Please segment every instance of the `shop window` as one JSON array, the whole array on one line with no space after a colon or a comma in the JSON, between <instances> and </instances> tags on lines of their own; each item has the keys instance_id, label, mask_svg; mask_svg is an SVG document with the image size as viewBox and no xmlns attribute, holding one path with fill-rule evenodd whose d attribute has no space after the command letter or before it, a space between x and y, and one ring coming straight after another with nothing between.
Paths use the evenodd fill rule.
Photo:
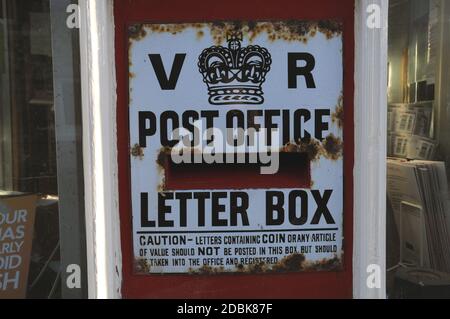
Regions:
<instances>
[{"instance_id":1,"label":"shop window","mask_svg":"<svg viewBox=\"0 0 450 319\"><path fill-rule=\"evenodd\" d=\"M445 0L391 0L389 9L388 80L388 150L387 253L387 292L389 298L450 298L450 210L449 199L450 153L450 62L450 2Z\"/></svg>"},{"instance_id":2,"label":"shop window","mask_svg":"<svg viewBox=\"0 0 450 319\"><path fill-rule=\"evenodd\" d=\"M37 0L0 0L0 213L0 298L81 298L87 296L84 222L83 175L81 145L81 115L78 29L69 27L67 8L75 1Z\"/></svg>"}]
</instances>

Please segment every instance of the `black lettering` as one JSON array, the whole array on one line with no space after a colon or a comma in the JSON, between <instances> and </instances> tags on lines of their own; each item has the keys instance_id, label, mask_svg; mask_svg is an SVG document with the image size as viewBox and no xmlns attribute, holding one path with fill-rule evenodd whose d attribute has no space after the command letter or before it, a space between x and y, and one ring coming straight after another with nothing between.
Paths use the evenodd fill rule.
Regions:
<instances>
[{"instance_id":1,"label":"black lettering","mask_svg":"<svg viewBox=\"0 0 450 319\"><path fill-rule=\"evenodd\" d=\"M173 198L173 193L158 193L158 226L161 227L172 227L174 226L174 222L166 219L166 215L171 213L171 207L165 205L165 201L168 200L172 200Z\"/></svg>"},{"instance_id":2,"label":"black lettering","mask_svg":"<svg viewBox=\"0 0 450 319\"><path fill-rule=\"evenodd\" d=\"M237 226L237 218L238 214L241 215L242 223L243 226L248 226L249 224L247 210L249 206L249 201L248 194L244 192L231 192L230 195L230 225L233 226ZM240 205L238 205L238 199L240 199Z\"/></svg>"},{"instance_id":3,"label":"black lettering","mask_svg":"<svg viewBox=\"0 0 450 319\"><path fill-rule=\"evenodd\" d=\"M284 220L284 207L283 209L284 201L284 196L283 192L273 191L266 191L266 226L273 225L279 225L283 224ZM278 202L274 203L273 199L276 198ZM274 212L277 212L277 217L274 216Z\"/></svg>"},{"instance_id":4,"label":"black lettering","mask_svg":"<svg viewBox=\"0 0 450 319\"><path fill-rule=\"evenodd\" d=\"M210 193L206 192L195 192L194 195L194 199L197 199L198 203L198 226L200 227L204 227L205 225L205 200L210 198Z\"/></svg>"},{"instance_id":5,"label":"black lettering","mask_svg":"<svg viewBox=\"0 0 450 319\"><path fill-rule=\"evenodd\" d=\"M183 127L190 132L193 136L193 138L191 142L191 147L193 147L197 145L200 145L200 133L198 127L195 127L192 123L198 120L199 116L197 112L195 111L190 110L183 113L183 120L182 118L183 123ZM192 118L192 122L190 121Z\"/></svg>"},{"instance_id":6,"label":"black lettering","mask_svg":"<svg viewBox=\"0 0 450 319\"><path fill-rule=\"evenodd\" d=\"M234 137L232 128L240 128L244 129L244 123L245 121L243 112L239 110L232 110L226 113L226 125L227 129L229 128L230 130L227 130L226 134L227 134L226 140L228 145L233 146L237 146L240 141L243 143L245 142L242 135L238 133L238 136ZM237 126L234 126L234 122L236 118Z\"/></svg>"},{"instance_id":7,"label":"black lettering","mask_svg":"<svg viewBox=\"0 0 450 319\"><path fill-rule=\"evenodd\" d=\"M156 132L156 117L154 113L149 111L140 111L139 114L139 146L145 148L147 144L146 142L146 138L155 134ZM149 125L147 127L147 125L148 120L149 121Z\"/></svg>"},{"instance_id":8,"label":"black lettering","mask_svg":"<svg viewBox=\"0 0 450 319\"><path fill-rule=\"evenodd\" d=\"M307 88L316 88L315 82L313 77L312 72L315 66L315 60L314 56L308 53L304 52L297 53L288 53L288 89L297 89L297 77L302 75L305 79ZM298 61L305 61L305 66L300 67L296 65Z\"/></svg>"},{"instance_id":9,"label":"black lettering","mask_svg":"<svg viewBox=\"0 0 450 319\"><path fill-rule=\"evenodd\" d=\"M290 142L290 111L288 110L283 110L283 115L282 119L283 123L283 145L285 145Z\"/></svg>"},{"instance_id":10,"label":"black lettering","mask_svg":"<svg viewBox=\"0 0 450 319\"><path fill-rule=\"evenodd\" d=\"M214 128L214 119L220 116L218 111L201 111L201 116L206 119L206 129L208 130ZM206 141L207 145L208 145L214 141L214 136L211 136L210 139L208 135L208 137L209 139Z\"/></svg>"},{"instance_id":11,"label":"black lettering","mask_svg":"<svg viewBox=\"0 0 450 319\"><path fill-rule=\"evenodd\" d=\"M324 116L330 116L330 110L328 109L319 109L315 111L315 135L316 139L322 140L324 139L323 132L328 130L329 127L328 122L322 120Z\"/></svg>"},{"instance_id":12,"label":"black lettering","mask_svg":"<svg viewBox=\"0 0 450 319\"><path fill-rule=\"evenodd\" d=\"M277 129L278 125L273 123L273 117L276 116L280 116L280 110L266 110L265 113L265 119L266 139L266 145L271 147L272 143L272 134L271 136L272 129Z\"/></svg>"},{"instance_id":13,"label":"black lettering","mask_svg":"<svg viewBox=\"0 0 450 319\"><path fill-rule=\"evenodd\" d=\"M225 205L219 203L220 199L228 198L227 197L227 193L225 192L213 192L212 195L212 226L227 226L227 219L220 219L219 217L220 213L226 212L225 211Z\"/></svg>"},{"instance_id":14,"label":"black lettering","mask_svg":"<svg viewBox=\"0 0 450 319\"><path fill-rule=\"evenodd\" d=\"M329 224L335 224L335 222L327 206L329 200L331 196L333 191L331 190L325 190L323 196L321 195L319 190L312 190L311 192L317 204L317 208L315 213L311 222L314 225L319 223L322 215L323 215L328 225Z\"/></svg>"},{"instance_id":15,"label":"black lettering","mask_svg":"<svg viewBox=\"0 0 450 319\"><path fill-rule=\"evenodd\" d=\"M176 87L186 55L179 53L175 55L171 70L169 78L168 79L167 74L163 65L162 59L160 54L149 54L149 57L155 72L157 78L159 83L162 90L174 90Z\"/></svg>"},{"instance_id":16,"label":"black lettering","mask_svg":"<svg viewBox=\"0 0 450 319\"><path fill-rule=\"evenodd\" d=\"M180 227L186 227L187 225L187 199L192 199L192 193L176 193L175 197L178 201L179 199L180 223Z\"/></svg>"},{"instance_id":17,"label":"black lettering","mask_svg":"<svg viewBox=\"0 0 450 319\"><path fill-rule=\"evenodd\" d=\"M289 197L289 220L292 225L303 225L307 222L308 214L308 195L306 191L300 190L290 192ZM301 205L300 206L300 217L297 217L296 206L297 208L296 202L297 198L300 198Z\"/></svg>"},{"instance_id":18,"label":"black lettering","mask_svg":"<svg viewBox=\"0 0 450 319\"><path fill-rule=\"evenodd\" d=\"M160 137L161 145L163 146L174 147L178 142L178 140L170 140L169 138L168 123L169 119L172 123L172 130L179 128L179 120L178 115L176 112L172 111L166 111L161 114L160 119L160 124L161 128Z\"/></svg>"},{"instance_id":19,"label":"black lettering","mask_svg":"<svg viewBox=\"0 0 450 319\"><path fill-rule=\"evenodd\" d=\"M141 207L141 227L155 227L155 221L151 220L149 220L148 213L148 193L141 193L141 199L140 203Z\"/></svg>"},{"instance_id":20,"label":"black lettering","mask_svg":"<svg viewBox=\"0 0 450 319\"><path fill-rule=\"evenodd\" d=\"M297 109L294 113L294 137L295 141L298 141L302 139L309 139L311 136L309 132L305 130L302 131L302 128L303 124L310 120L311 116L311 114L309 110L305 109Z\"/></svg>"}]
</instances>

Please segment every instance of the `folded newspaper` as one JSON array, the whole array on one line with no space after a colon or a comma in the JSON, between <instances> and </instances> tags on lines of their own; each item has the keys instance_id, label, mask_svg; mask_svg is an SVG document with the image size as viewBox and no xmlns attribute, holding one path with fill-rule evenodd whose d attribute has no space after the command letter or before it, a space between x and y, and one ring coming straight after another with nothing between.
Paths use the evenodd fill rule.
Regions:
<instances>
[{"instance_id":1,"label":"folded newspaper","mask_svg":"<svg viewBox=\"0 0 450 319\"><path fill-rule=\"evenodd\" d=\"M400 237L400 262L420 267L429 268L450 273L450 211L449 192L444 162L414 160L410 161L402 159L388 159L388 195L392 205L395 221Z\"/></svg>"},{"instance_id":2,"label":"folded newspaper","mask_svg":"<svg viewBox=\"0 0 450 319\"><path fill-rule=\"evenodd\" d=\"M404 104L390 104L388 110L388 156L398 157L411 159L428 160L433 159L437 146L437 142L432 137L433 102L422 102L424 103Z\"/></svg>"}]
</instances>

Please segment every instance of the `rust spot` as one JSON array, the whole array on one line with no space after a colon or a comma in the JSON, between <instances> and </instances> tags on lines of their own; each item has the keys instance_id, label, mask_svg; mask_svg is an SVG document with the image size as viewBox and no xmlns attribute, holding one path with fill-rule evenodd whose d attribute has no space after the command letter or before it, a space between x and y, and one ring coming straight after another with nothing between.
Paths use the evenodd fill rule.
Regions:
<instances>
[{"instance_id":1,"label":"rust spot","mask_svg":"<svg viewBox=\"0 0 450 319\"><path fill-rule=\"evenodd\" d=\"M133 264L133 268L135 273L142 274L146 274L150 273L151 268L146 259L140 258L135 258Z\"/></svg>"},{"instance_id":2,"label":"rust spot","mask_svg":"<svg viewBox=\"0 0 450 319\"><path fill-rule=\"evenodd\" d=\"M167 163L167 158L171 153L171 148L167 146L163 147L161 147L158 153L157 159L156 162L160 168L164 169L166 167Z\"/></svg>"},{"instance_id":3,"label":"rust spot","mask_svg":"<svg viewBox=\"0 0 450 319\"><path fill-rule=\"evenodd\" d=\"M310 161L315 161L319 159L322 152L321 146L319 141L313 138L308 138L310 139L305 139L301 140L298 144L302 152L308 153L307 154Z\"/></svg>"},{"instance_id":4,"label":"rust spot","mask_svg":"<svg viewBox=\"0 0 450 319\"><path fill-rule=\"evenodd\" d=\"M291 153L296 153L300 152L300 148L299 145L292 143L287 143L280 151L280 152Z\"/></svg>"},{"instance_id":5,"label":"rust spot","mask_svg":"<svg viewBox=\"0 0 450 319\"><path fill-rule=\"evenodd\" d=\"M315 161L319 159L322 153L322 147L321 143L317 140L313 138L307 138L300 140L296 143L290 143L286 144L283 148L281 148L280 152L295 153L306 153L310 161Z\"/></svg>"},{"instance_id":6,"label":"rust spot","mask_svg":"<svg viewBox=\"0 0 450 319\"><path fill-rule=\"evenodd\" d=\"M248 265L249 266L245 267L244 272L249 273L254 273L252 274L259 273L264 273L269 271L270 269L270 268L267 264L262 261L261 261Z\"/></svg>"},{"instance_id":7,"label":"rust spot","mask_svg":"<svg viewBox=\"0 0 450 319\"><path fill-rule=\"evenodd\" d=\"M285 257L272 267L272 271L275 272L292 272L301 270L305 269L303 265L306 259L304 255L299 253L295 253Z\"/></svg>"},{"instance_id":8,"label":"rust spot","mask_svg":"<svg viewBox=\"0 0 450 319\"><path fill-rule=\"evenodd\" d=\"M251 43L258 36L265 33L269 41L281 40L290 42L297 41L307 43L308 39L315 36L318 32L322 33L329 39L342 34L342 23L334 20L308 21L291 20L283 22L253 21L236 21L226 22L218 21L210 23L192 23L170 24L148 24L144 25L138 24L129 27L129 34L130 38L138 41L147 35L147 32L156 33L169 33L175 35L182 32L187 29L195 29L198 40L204 36L205 30L209 29L211 37L216 45L225 44L227 35L231 32L242 32L248 39Z\"/></svg>"},{"instance_id":9,"label":"rust spot","mask_svg":"<svg viewBox=\"0 0 450 319\"><path fill-rule=\"evenodd\" d=\"M322 143L325 152L324 153L325 157L329 159L335 160L339 159L342 155L343 147L343 143L341 139L337 137L334 136L334 134L329 134Z\"/></svg>"},{"instance_id":10,"label":"rust spot","mask_svg":"<svg viewBox=\"0 0 450 319\"><path fill-rule=\"evenodd\" d=\"M197 269L194 269L190 268L189 271L190 274L203 275L207 275L224 273L225 271L223 266L217 267L212 267L207 265L203 265L203 266Z\"/></svg>"},{"instance_id":11,"label":"rust spot","mask_svg":"<svg viewBox=\"0 0 450 319\"><path fill-rule=\"evenodd\" d=\"M147 34L147 33L143 24L136 24L128 27L128 32L129 38L134 40L138 41L145 37Z\"/></svg>"},{"instance_id":12,"label":"rust spot","mask_svg":"<svg viewBox=\"0 0 450 319\"><path fill-rule=\"evenodd\" d=\"M143 149L139 144L135 144L132 148L131 151L131 155L135 157L139 157L142 161L143 156L144 158L144 153Z\"/></svg>"},{"instance_id":13,"label":"rust spot","mask_svg":"<svg viewBox=\"0 0 450 319\"><path fill-rule=\"evenodd\" d=\"M319 31L323 33L327 36L327 40L332 38L337 34L341 34L343 30L343 26L342 22L334 20L322 20L320 21L319 21L317 26Z\"/></svg>"},{"instance_id":14,"label":"rust spot","mask_svg":"<svg viewBox=\"0 0 450 319\"><path fill-rule=\"evenodd\" d=\"M198 30L196 35L198 40L199 40L204 36L204 32L202 30Z\"/></svg>"},{"instance_id":15,"label":"rust spot","mask_svg":"<svg viewBox=\"0 0 450 319\"><path fill-rule=\"evenodd\" d=\"M245 271L245 267L244 265L240 263L241 264L237 264L236 267L235 265L237 272L243 272Z\"/></svg>"},{"instance_id":16,"label":"rust spot","mask_svg":"<svg viewBox=\"0 0 450 319\"><path fill-rule=\"evenodd\" d=\"M341 139L330 133L321 143L319 140L312 138L305 138L294 143L292 142L287 144L280 149L280 152L291 153L306 153L310 161L313 162L317 161L323 156L328 159L334 160L338 160L342 156L343 148L343 143Z\"/></svg>"},{"instance_id":17,"label":"rust spot","mask_svg":"<svg viewBox=\"0 0 450 319\"><path fill-rule=\"evenodd\" d=\"M171 151L171 147L165 146L167 147L161 147L157 155L157 157L156 161L159 174L161 177L161 182L157 187L157 192L162 192L166 190L166 186L165 169L167 165Z\"/></svg>"},{"instance_id":18,"label":"rust spot","mask_svg":"<svg viewBox=\"0 0 450 319\"><path fill-rule=\"evenodd\" d=\"M319 32L324 33L328 40L342 33L342 24L339 22L330 20L318 21L305 21L291 20L293 21L279 22L246 22L242 21L223 23L213 23L211 29L211 33L217 45L223 43L226 39L226 33L239 31L247 36L249 41L253 42L255 38L265 32L269 41L283 40L288 42L295 41L306 43L310 37L314 36Z\"/></svg>"},{"instance_id":19,"label":"rust spot","mask_svg":"<svg viewBox=\"0 0 450 319\"><path fill-rule=\"evenodd\" d=\"M135 74L133 72L129 72L129 77L130 79L135 77ZM131 91L131 90L130 89L130 91Z\"/></svg>"},{"instance_id":20,"label":"rust spot","mask_svg":"<svg viewBox=\"0 0 450 319\"><path fill-rule=\"evenodd\" d=\"M341 129L343 128L344 120L344 112L343 99L343 95L341 94L338 100L335 111L332 115L332 122L337 124L337 126Z\"/></svg>"},{"instance_id":21,"label":"rust spot","mask_svg":"<svg viewBox=\"0 0 450 319\"><path fill-rule=\"evenodd\" d=\"M300 271L333 271L342 270L342 256L334 255L334 257L330 259L324 259L317 261L307 261L305 255L300 253L293 253L283 258L273 265L268 264L263 261L256 262L248 265L244 265L240 263L235 265L235 270L226 270L223 266L217 267L213 267L205 265L197 269L189 268L189 273L195 275L233 274L240 274L244 273L249 274L274 273L299 272Z\"/></svg>"},{"instance_id":22,"label":"rust spot","mask_svg":"<svg viewBox=\"0 0 450 319\"><path fill-rule=\"evenodd\" d=\"M340 259L336 254L333 258L329 259L324 259L314 262L310 262L305 264L305 270L308 271L336 271L341 270L343 269L342 260L342 255Z\"/></svg>"}]
</instances>

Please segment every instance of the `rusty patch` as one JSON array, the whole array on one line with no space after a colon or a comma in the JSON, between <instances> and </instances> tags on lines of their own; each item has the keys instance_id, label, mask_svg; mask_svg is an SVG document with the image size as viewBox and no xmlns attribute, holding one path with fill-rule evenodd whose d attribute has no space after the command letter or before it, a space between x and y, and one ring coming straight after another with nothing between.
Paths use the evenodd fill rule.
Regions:
<instances>
[{"instance_id":1,"label":"rusty patch","mask_svg":"<svg viewBox=\"0 0 450 319\"><path fill-rule=\"evenodd\" d=\"M337 35L341 34L343 30L343 26L342 22L334 20L322 20L317 23L317 27L320 32L324 33L327 37L327 39L330 39Z\"/></svg>"},{"instance_id":2,"label":"rusty patch","mask_svg":"<svg viewBox=\"0 0 450 319\"><path fill-rule=\"evenodd\" d=\"M189 272L189 274L201 275L205 275L218 274L226 272L223 266L217 267L212 267L207 265L203 265L203 266L197 269L194 269L190 268L188 272Z\"/></svg>"},{"instance_id":3,"label":"rusty patch","mask_svg":"<svg viewBox=\"0 0 450 319\"><path fill-rule=\"evenodd\" d=\"M196 35L197 39L198 40L199 40L204 36L204 32L202 30L198 30L200 31L197 31Z\"/></svg>"},{"instance_id":4,"label":"rusty patch","mask_svg":"<svg viewBox=\"0 0 450 319\"><path fill-rule=\"evenodd\" d=\"M315 161L319 159L322 153L322 146L319 141L313 138L304 139L300 140L296 143L289 143L280 149L280 152L293 153L306 153L310 161Z\"/></svg>"},{"instance_id":5,"label":"rusty patch","mask_svg":"<svg viewBox=\"0 0 450 319\"><path fill-rule=\"evenodd\" d=\"M301 270L305 270L303 265L306 259L304 255L299 253L295 253L285 257L272 267L272 271L275 272L292 272Z\"/></svg>"},{"instance_id":6,"label":"rusty patch","mask_svg":"<svg viewBox=\"0 0 450 319\"><path fill-rule=\"evenodd\" d=\"M341 94L338 100L335 111L332 115L332 122L337 124L337 126L341 129L343 128L344 122L344 112L343 99L343 95Z\"/></svg>"},{"instance_id":7,"label":"rusty patch","mask_svg":"<svg viewBox=\"0 0 450 319\"><path fill-rule=\"evenodd\" d=\"M343 268L342 259L342 255L340 259L336 254L333 258L329 259L324 259L314 262L307 263L305 266L305 270L310 271L335 271L342 270Z\"/></svg>"},{"instance_id":8,"label":"rusty patch","mask_svg":"<svg viewBox=\"0 0 450 319\"><path fill-rule=\"evenodd\" d=\"M157 192L162 192L166 190L165 167L166 169L167 165L168 157L171 153L171 148L167 146L165 147L161 147L157 155L156 164L157 162L157 168L159 173L161 177L161 182L157 187Z\"/></svg>"},{"instance_id":9,"label":"rusty patch","mask_svg":"<svg viewBox=\"0 0 450 319\"><path fill-rule=\"evenodd\" d=\"M160 193L164 192L166 189L166 181L165 176L162 176L161 182L160 183L157 187L157 192Z\"/></svg>"},{"instance_id":10,"label":"rusty patch","mask_svg":"<svg viewBox=\"0 0 450 319\"><path fill-rule=\"evenodd\" d=\"M136 24L128 27L128 32L129 38L138 41L144 38L147 34L147 33L143 24Z\"/></svg>"},{"instance_id":11,"label":"rusty patch","mask_svg":"<svg viewBox=\"0 0 450 319\"><path fill-rule=\"evenodd\" d=\"M298 142L301 151L306 153L308 155L308 159L311 161L315 161L319 159L322 153L322 151L321 146L319 141L313 138L308 138L310 139L304 139Z\"/></svg>"},{"instance_id":12,"label":"rusty patch","mask_svg":"<svg viewBox=\"0 0 450 319\"><path fill-rule=\"evenodd\" d=\"M171 148L167 146L163 147L161 147L158 153L156 162L160 168L164 169L166 167L167 161L167 156L170 155L171 151Z\"/></svg>"},{"instance_id":13,"label":"rusty patch","mask_svg":"<svg viewBox=\"0 0 450 319\"><path fill-rule=\"evenodd\" d=\"M248 265L237 264L235 267L235 271L225 270L223 266L219 267L203 266L197 269L189 268L189 273L195 275L231 274L237 274L241 273L250 274L273 273L281 273L305 271L335 271L342 270L342 256L340 257L336 255L330 259L324 259L316 261L307 261L305 255L300 253L293 253L281 259L275 264L271 265L261 261Z\"/></svg>"},{"instance_id":14,"label":"rusty patch","mask_svg":"<svg viewBox=\"0 0 450 319\"><path fill-rule=\"evenodd\" d=\"M328 159L334 160L338 160L342 156L343 150L343 143L341 139L330 134L321 142L316 139L312 138L307 138L300 140L296 143L289 143L284 146L280 149L280 152L291 153L306 153L310 161L313 162L317 161L323 156Z\"/></svg>"},{"instance_id":15,"label":"rusty patch","mask_svg":"<svg viewBox=\"0 0 450 319\"><path fill-rule=\"evenodd\" d=\"M133 265L134 273L142 274L146 274L150 273L151 269L151 268L146 259L140 258L135 258L134 261Z\"/></svg>"},{"instance_id":16,"label":"rusty patch","mask_svg":"<svg viewBox=\"0 0 450 319\"><path fill-rule=\"evenodd\" d=\"M266 34L269 41L283 40L288 42L297 41L307 43L308 39L315 36L318 32L322 33L329 39L342 34L342 23L334 20L306 21L292 20L291 21L275 22L266 22L240 21L224 22L218 21L211 23L192 23L170 24L150 24L142 25L138 24L129 27L129 32L130 38L138 41L145 37L147 32L154 33L169 33L175 35L180 33L188 29L193 29L196 31L197 39L201 39L204 35L205 29L209 28L209 30L215 44L219 45L225 42L227 35L231 32L241 32L248 37L249 42L253 42L256 37L264 33Z\"/></svg>"},{"instance_id":17,"label":"rusty patch","mask_svg":"<svg viewBox=\"0 0 450 319\"><path fill-rule=\"evenodd\" d=\"M341 139L337 137L334 136L334 134L329 134L322 143L325 152L324 153L325 157L329 159L335 160L339 159L342 155L343 149L343 143Z\"/></svg>"},{"instance_id":18,"label":"rusty patch","mask_svg":"<svg viewBox=\"0 0 450 319\"><path fill-rule=\"evenodd\" d=\"M135 157L138 157L142 160L144 156L144 152L143 149L139 144L136 144L132 147L131 151L131 155Z\"/></svg>"}]
</instances>

